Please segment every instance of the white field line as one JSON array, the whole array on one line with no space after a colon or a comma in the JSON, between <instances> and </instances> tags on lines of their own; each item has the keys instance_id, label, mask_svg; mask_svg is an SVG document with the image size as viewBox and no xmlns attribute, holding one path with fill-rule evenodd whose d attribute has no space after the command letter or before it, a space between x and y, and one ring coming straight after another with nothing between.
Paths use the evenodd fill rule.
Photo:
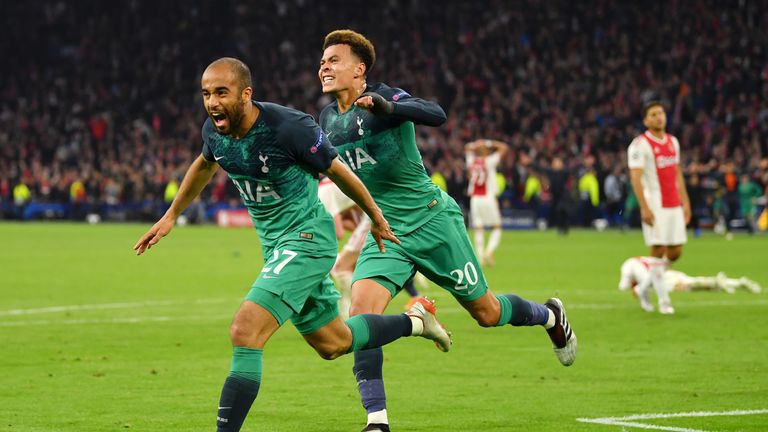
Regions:
<instances>
[{"instance_id":1,"label":"white field line","mask_svg":"<svg viewBox=\"0 0 768 432\"><path fill-rule=\"evenodd\" d=\"M32 320L10 321L0 321L0 327L17 327L34 326L57 325L109 324L135 324L151 322L159 323L177 321L209 321L228 320L232 318L232 313L225 315L199 315L177 316L141 316L117 318L93 319L78 319L56 320Z\"/></svg>"},{"instance_id":2,"label":"white field line","mask_svg":"<svg viewBox=\"0 0 768 432\"><path fill-rule=\"evenodd\" d=\"M630 427L644 429L669 431L678 432L708 432L704 430L666 426L635 422L632 420L647 420L677 418L693 418L723 416L739 416L761 414L768 414L768 409L758 409L756 410L740 410L715 412L705 411L658 414L640 414L621 417L585 418L577 418L576 420L580 422L615 426Z\"/></svg>"},{"instance_id":3,"label":"white field line","mask_svg":"<svg viewBox=\"0 0 768 432\"><path fill-rule=\"evenodd\" d=\"M22 309L15 309L0 311L0 317L7 316L15 316L66 312L94 310L123 309L138 309L148 307L165 306L183 304L208 304L221 303L231 301L231 299L220 299L204 299L181 301L166 300L118 303L71 305L55 306L38 308Z\"/></svg>"},{"instance_id":4,"label":"white field line","mask_svg":"<svg viewBox=\"0 0 768 432\"><path fill-rule=\"evenodd\" d=\"M181 305L202 305L206 304L235 303L243 300L241 299L208 298L210 299L182 300L159 300L136 302L71 305L53 306L39 308L0 310L0 317L19 317L23 316L69 312L128 309L139 310L154 307ZM201 316L179 317L129 317L102 319L83 319L0 321L0 327L8 327L38 325L73 324L124 323L138 323L150 321L156 322L186 320L199 320ZM684 303L680 308L698 307L735 306L743 307L748 306L763 306L768 305L768 300L756 299L754 300L697 301ZM568 310L589 310L626 309L637 308L634 301L615 303L567 303ZM449 300L438 307L439 313L448 314L463 314L467 311Z\"/></svg>"}]
</instances>

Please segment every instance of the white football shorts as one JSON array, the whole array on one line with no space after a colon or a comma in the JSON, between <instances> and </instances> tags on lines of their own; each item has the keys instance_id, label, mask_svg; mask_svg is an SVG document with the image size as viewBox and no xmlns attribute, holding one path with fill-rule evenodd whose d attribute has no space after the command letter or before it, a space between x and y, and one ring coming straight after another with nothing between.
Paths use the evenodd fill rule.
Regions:
<instances>
[{"instance_id":1,"label":"white football shorts","mask_svg":"<svg viewBox=\"0 0 768 432\"><path fill-rule=\"evenodd\" d=\"M355 205L354 201L343 193L335 183L328 181L327 183L325 180L320 183L318 190L318 197L328 212L333 216L335 216L350 208Z\"/></svg>"},{"instance_id":2,"label":"white football shorts","mask_svg":"<svg viewBox=\"0 0 768 432\"><path fill-rule=\"evenodd\" d=\"M473 228L477 228L499 226L501 225L501 216L497 198L494 196L473 196L470 200L470 208L471 224Z\"/></svg>"},{"instance_id":3,"label":"white football shorts","mask_svg":"<svg viewBox=\"0 0 768 432\"><path fill-rule=\"evenodd\" d=\"M362 249L366 241L367 235L370 230L370 220L367 215L363 214L360 221L343 248L346 251L359 253Z\"/></svg>"},{"instance_id":4,"label":"white football shorts","mask_svg":"<svg viewBox=\"0 0 768 432\"><path fill-rule=\"evenodd\" d=\"M646 246L668 246L685 244L687 240L686 225L684 219L683 206L671 208L652 207L652 211L654 216L654 225L650 226L644 223L642 225L642 229Z\"/></svg>"}]
</instances>

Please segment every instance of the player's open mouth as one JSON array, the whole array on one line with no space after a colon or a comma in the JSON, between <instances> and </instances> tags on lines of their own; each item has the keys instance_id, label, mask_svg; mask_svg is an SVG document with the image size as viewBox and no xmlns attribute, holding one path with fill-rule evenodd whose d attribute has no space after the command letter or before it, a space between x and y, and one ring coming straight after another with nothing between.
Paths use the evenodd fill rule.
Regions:
<instances>
[{"instance_id":1,"label":"player's open mouth","mask_svg":"<svg viewBox=\"0 0 768 432\"><path fill-rule=\"evenodd\" d=\"M226 121L227 117L224 113L218 112L213 112L209 114L217 127L222 127Z\"/></svg>"},{"instance_id":2,"label":"player's open mouth","mask_svg":"<svg viewBox=\"0 0 768 432\"><path fill-rule=\"evenodd\" d=\"M330 76L326 76L322 78L323 85L331 82L335 80L335 77Z\"/></svg>"}]
</instances>

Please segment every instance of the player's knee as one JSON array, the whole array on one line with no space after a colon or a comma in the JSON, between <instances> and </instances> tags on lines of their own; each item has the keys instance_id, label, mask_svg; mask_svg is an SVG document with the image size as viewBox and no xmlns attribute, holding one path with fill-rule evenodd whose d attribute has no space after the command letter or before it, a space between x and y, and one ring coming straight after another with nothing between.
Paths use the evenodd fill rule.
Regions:
<instances>
[{"instance_id":1,"label":"player's knee","mask_svg":"<svg viewBox=\"0 0 768 432\"><path fill-rule=\"evenodd\" d=\"M358 305L353 302L350 306L349 311L349 316L354 316L366 313L369 313L368 309L360 306L362 305Z\"/></svg>"},{"instance_id":2,"label":"player's knee","mask_svg":"<svg viewBox=\"0 0 768 432\"><path fill-rule=\"evenodd\" d=\"M472 316L481 327L493 327L497 325L499 319L499 315L498 310L495 314L494 311L484 309L482 310L473 311Z\"/></svg>"},{"instance_id":3,"label":"player's knee","mask_svg":"<svg viewBox=\"0 0 768 432\"><path fill-rule=\"evenodd\" d=\"M365 303L358 303L353 301L349 310L349 315L352 316L366 314L379 314L383 313L383 310L377 310L373 305Z\"/></svg>"},{"instance_id":4,"label":"player's knee","mask_svg":"<svg viewBox=\"0 0 768 432\"><path fill-rule=\"evenodd\" d=\"M233 323L230 327L230 338L232 342L233 346L245 346L244 341L246 335L244 329L239 324Z\"/></svg>"},{"instance_id":5,"label":"player's knee","mask_svg":"<svg viewBox=\"0 0 768 432\"><path fill-rule=\"evenodd\" d=\"M328 343L317 344L317 345L313 347L321 358L325 360L333 360L344 355L347 351L347 349L338 344Z\"/></svg>"},{"instance_id":6,"label":"player's knee","mask_svg":"<svg viewBox=\"0 0 768 432\"><path fill-rule=\"evenodd\" d=\"M250 346L251 342L255 335L252 329L247 324L236 319L230 326L230 336L233 346Z\"/></svg>"},{"instance_id":7,"label":"player's knee","mask_svg":"<svg viewBox=\"0 0 768 432\"><path fill-rule=\"evenodd\" d=\"M661 246L653 246L650 251L650 255L653 257L658 258L663 258L667 253L667 251L665 247Z\"/></svg>"}]
</instances>

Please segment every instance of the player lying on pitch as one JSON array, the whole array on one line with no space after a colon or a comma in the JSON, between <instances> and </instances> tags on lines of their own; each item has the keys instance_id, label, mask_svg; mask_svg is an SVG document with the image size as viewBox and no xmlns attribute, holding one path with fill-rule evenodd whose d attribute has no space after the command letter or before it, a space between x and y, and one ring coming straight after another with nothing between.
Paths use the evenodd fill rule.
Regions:
<instances>
[{"instance_id":1,"label":"player lying on pitch","mask_svg":"<svg viewBox=\"0 0 768 432\"><path fill-rule=\"evenodd\" d=\"M639 299L641 308L648 312L654 312L654 307L650 301L651 285L657 290L663 290L667 293L673 292L708 291L722 291L732 294L738 289L744 289L753 293L760 293L762 289L758 283L746 277L730 278L722 271L715 276L690 276L682 272L668 269L664 272L661 281L654 282L650 270L654 265L658 265L656 257L631 257L622 264L620 272L621 276L618 287L622 291L632 290L633 294Z\"/></svg>"}]
</instances>

